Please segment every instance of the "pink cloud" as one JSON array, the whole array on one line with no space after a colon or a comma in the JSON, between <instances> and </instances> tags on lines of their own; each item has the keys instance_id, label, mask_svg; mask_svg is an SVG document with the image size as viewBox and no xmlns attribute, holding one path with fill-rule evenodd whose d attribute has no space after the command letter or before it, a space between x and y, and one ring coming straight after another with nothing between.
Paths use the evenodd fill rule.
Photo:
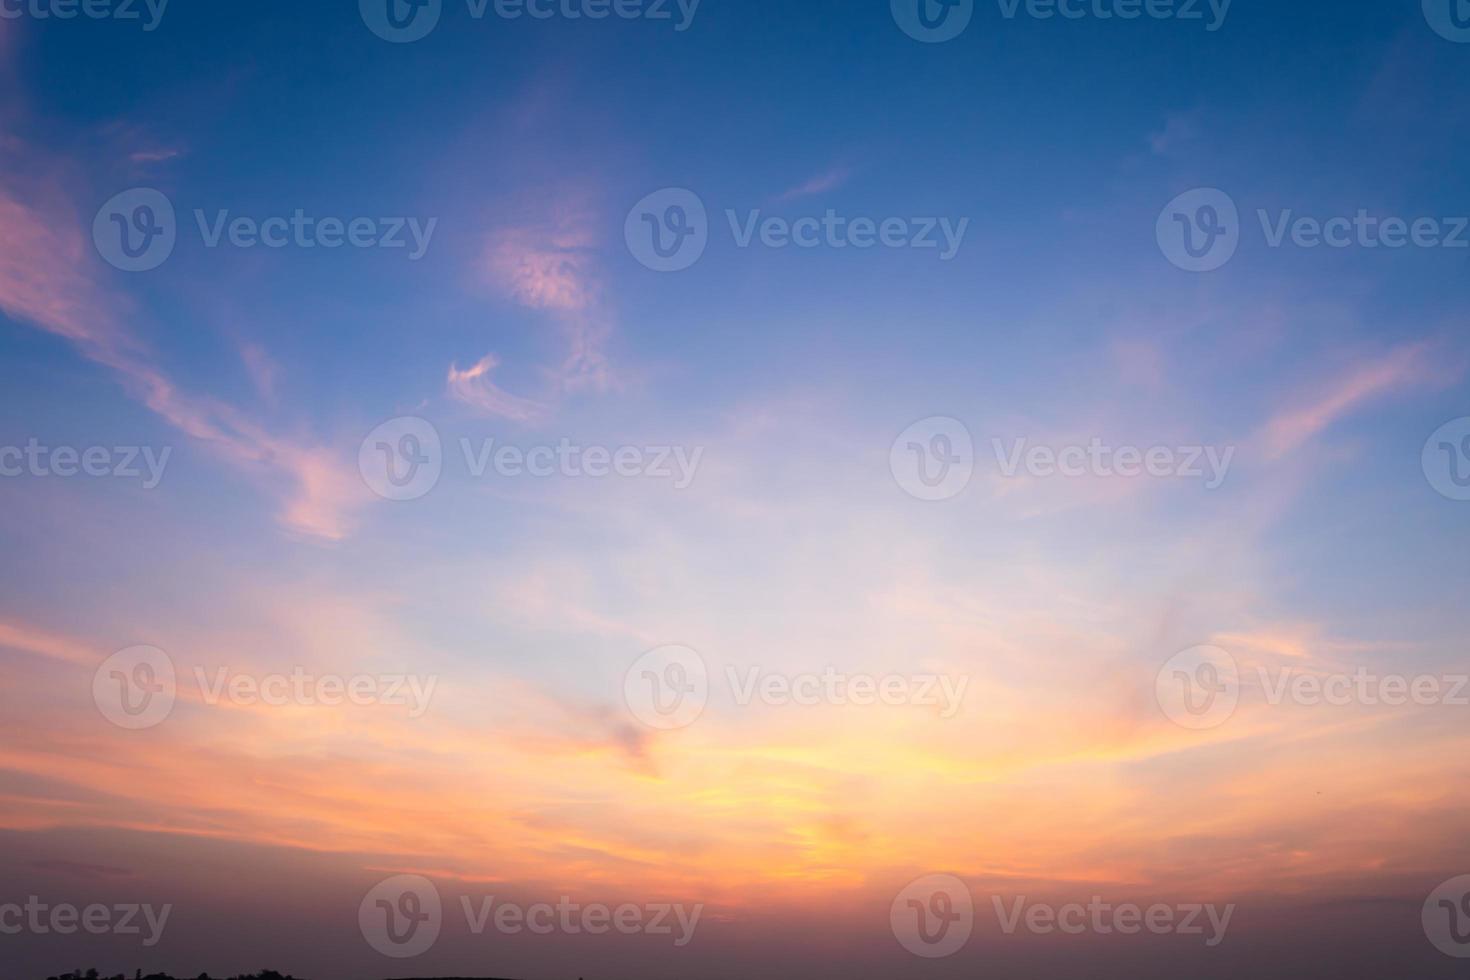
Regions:
<instances>
[{"instance_id":1,"label":"pink cloud","mask_svg":"<svg viewBox=\"0 0 1470 980\"><path fill-rule=\"evenodd\" d=\"M1279 458L1303 445L1368 400L1391 391L1434 379L1427 357L1427 346L1421 343L1400 347L1371 362L1358 365L1312 392L1295 407L1280 413L1268 421L1263 431L1269 458Z\"/></svg>"},{"instance_id":2,"label":"pink cloud","mask_svg":"<svg viewBox=\"0 0 1470 980\"><path fill-rule=\"evenodd\" d=\"M549 231L526 228L505 229L492 235L485 253L485 267L492 280L521 304L534 309L568 312L585 310L595 302L596 288L591 276L590 235L585 228L565 225Z\"/></svg>"},{"instance_id":3,"label":"pink cloud","mask_svg":"<svg viewBox=\"0 0 1470 980\"><path fill-rule=\"evenodd\" d=\"M499 360L494 354L487 354L479 362L461 371L455 363L450 365L447 381L449 394L454 399L487 415L503 417L522 422L534 421L544 414L546 407L535 401L510 394L492 382L489 375L499 364Z\"/></svg>"},{"instance_id":4,"label":"pink cloud","mask_svg":"<svg viewBox=\"0 0 1470 980\"><path fill-rule=\"evenodd\" d=\"M834 190L846 183L851 175L850 170L844 167L838 167L813 177L802 184L788 190L778 197L778 201L785 202Z\"/></svg>"},{"instance_id":5,"label":"pink cloud","mask_svg":"<svg viewBox=\"0 0 1470 980\"><path fill-rule=\"evenodd\" d=\"M451 363L448 378L451 397L489 414L525 421L544 416L564 393L587 389L604 391L617 386L606 349L614 329L602 295L601 272L592 250L595 243L594 223L583 210L563 206L551 222L503 228L490 235L477 268L483 280L521 305L549 315L565 341L567 354L557 367L548 371L548 390L535 399L510 394L489 381L489 373L501 363L493 353L464 371Z\"/></svg>"},{"instance_id":6,"label":"pink cloud","mask_svg":"<svg viewBox=\"0 0 1470 980\"><path fill-rule=\"evenodd\" d=\"M241 357L253 384L260 396L268 401L274 402L276 395L276 387L279 374L279 366L264 348L257 344L243 341L240 346Z\"/></svg>"},{"instance_id":7,"label":"pink cloud","mask_svg":"<svg viewBox=\"0 0 1470 980\"><path fill-rule=\"evenodd\" d=\"M345 513L364 495L331 451L271 435L229 406L208 398L185 395L155 363L120 318L129 309L125 300L104 290L86 272L87 250L74 217L58 207L47 213L0 191L0 307L9 317L65 339L84 357L115 372L126 390L174 427L206 444L229 464L250 472L266 483L284 481L282 521L291 530L332 540L346 535Z\"/></svg>"},{"instance_id":8,"label":"pink cloud","mask_svg":"<svg viewBox=\"0 0 1470 980\"><path fill-rule=\"evenodd\" d=\"M25 624L0 621L0 647L22 651L43 657L77 665L90 666L99 660L95 653L72 639L47 632Z\"/></svg>"}]
</instances>

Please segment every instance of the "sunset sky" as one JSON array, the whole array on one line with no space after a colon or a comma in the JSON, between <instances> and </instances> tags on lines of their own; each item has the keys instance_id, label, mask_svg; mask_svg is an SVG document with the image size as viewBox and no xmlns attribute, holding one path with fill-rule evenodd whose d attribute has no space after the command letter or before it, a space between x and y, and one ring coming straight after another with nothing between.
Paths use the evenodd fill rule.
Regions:
<instances>
[{"instance_id":1,"label":"sunset sky","mask_svg":"<svg viewBox=\"0 0 1470 980\"><path fill-rule=\"evenodd\" d=\"M7 0L0 45L0 447L136 449L138 477L14 469L0 489L0 902L171 904L158 944L123 935L0 934L4 980L81 967L199 974L272 968L322 980L453 974L511 977L1464 976L1425 936L1420 907L1441 882L1470 872L1470 703L1272 700L1281 677L1457 677L1470 671L1470 508L1435 472L1441 430L1470 415L1470 247L1272 246L1273 222L1360 214L1453 228L1470 210L1470 45L1444 36L1417 0L1235 0L1224 20L1041 18L980 1L959 37L920 44L886 0L710 0L661 18L480 17L451 0L427 37L391 44L356 3L169 3L159 19L56 19ZM459 908L493 894L500 900L702 905L697 935L682 947L657 936L472 935ZM991 900L1061 903L1234 903L1228 938L1008 935ZM890 905L910 881L941 873L963 880L975 900L975 936L954 956L912 957L890 925ZM384 878L429 878L445 903L443 934L420 957L382 957L359 929L359 903ZM958 703L799 703L740 697L749 673L944 679ZM1020 440L1027 447L1161 447L1225 464L1218 477L1005 472ZM1171 200L1217 188L1238 208L1238 250L1219 269L1187 271L1165 241ZM1238 707L1216 725L1171 721L1166 663L1199 645L1224 650L1239 668ZM933 226L938 247L776 246L741 229L825 215ZM698 655L709 699L688 725L654 726L634 695L647 654L675 645ZM178 674L172 710L135 728L108 719L112 655L144 645L162 652ZM141 187L172 205L174 250L154 268L131 272L104 241L116 197ZM402 248L242 244L224 227L295 216L401 227ZM645 214L665 222L665 188L688 191L706 208L707 249L686 269L657 272L634 239ZM295 676L403 680L398 698L265 703L212 684ZM636 448L640 475L474 471L504 445L549 461L558 447ZM904 456L954 427L973 440L973 473L938 499L921 499ZM424 448L419 420L440 439L434 486L400 501L371 466L380 449Z\"/></svg>"}]
</instances>

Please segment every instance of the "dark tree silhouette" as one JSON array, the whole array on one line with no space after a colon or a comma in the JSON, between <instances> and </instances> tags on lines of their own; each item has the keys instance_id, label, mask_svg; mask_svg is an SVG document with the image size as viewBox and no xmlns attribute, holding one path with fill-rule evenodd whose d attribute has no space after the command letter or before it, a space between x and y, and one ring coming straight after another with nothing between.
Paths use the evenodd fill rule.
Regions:
<instances>
[{"instance_id":1,"label":"dark tree silhouette","mask_svg":"<svg viewBox=\"0 0 1470 980\"><path fill-rule=\"evenodd\" d=\"M124 974L103 978L95 968L83 972L79 970L56 976L48 977L47 980L188 980L188 978L176 978L169 975L156 973L144 975L138 969L131 979ZM220 980L296 980L296 978L281 974L273 970L267 970L256 974L242 975L230 978L216 978ZM203 973L193 980L217 980Z\"/></svg>"}]
</instances>

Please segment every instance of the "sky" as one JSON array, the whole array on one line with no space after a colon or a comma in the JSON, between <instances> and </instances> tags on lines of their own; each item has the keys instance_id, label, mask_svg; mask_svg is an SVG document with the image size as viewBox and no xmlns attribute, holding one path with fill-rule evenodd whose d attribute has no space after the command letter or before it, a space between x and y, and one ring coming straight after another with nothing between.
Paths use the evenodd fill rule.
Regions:
<instances>
[{"instance_id":1,"label":"sky","mask_svg":"<svg viewBox=\"0 0 1470 980\"><path fill-rule=\"evenodd\" d=\"M319 979L451 975L512 977L1461 976L1470 950L1468 551L1470 533L1469 11L1461 0L1261 2L757 0L371 0L302 4L0 0L0 775L0 976L41 977L77 967L223 974L268 968ZM1126 907L1165 909L1152 927L1127 929ZM106 908L91 931L52 912ZM623 929L582 914L631 908Z\"/></svg>"}]
</instances>

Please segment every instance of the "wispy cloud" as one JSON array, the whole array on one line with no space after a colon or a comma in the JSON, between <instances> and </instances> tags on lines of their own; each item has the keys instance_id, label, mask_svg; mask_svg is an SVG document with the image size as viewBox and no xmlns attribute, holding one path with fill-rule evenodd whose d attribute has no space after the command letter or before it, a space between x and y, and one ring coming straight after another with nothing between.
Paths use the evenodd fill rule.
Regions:
<instances>
[{"instance_id":1,"label":"wispy cloud","mask_svg":"<svg viewBox=\"0 0 1470 980\"><path fill-rule=\"evenodd\" d=\"M97 656L82 644L70 638L54 634L23 623L0 621L0 648L20 651L72 664L90 666L97 662Z\"/></svg>"},{"instance_id":2,"label":"wispy cloud","mask_svg":"<svg viewBox=\"0 0 1470 980\"><path fill-rule=\"evenodd\" d=\"M182 151L172 148L159 148L134 151L128 158L135 163L152 163L161 162L178 157Z\"/></svg>"},{"instance_id":3,"label":"wispy cloud","mask_svg":"<svg viewBox=\"0 0 1470 980\"><path fill-rule=\"evenodd\" d=\"M334 451L273 435L235 409L211 398L191 396L181 391L126 326L127 301L100 285L88 272L91 260L74 216L58 203L43 211L41 203L23 203L7 191L0 191L0 309L17 322L24 322L67 340L82 356L113 371L128 392L177 429L203 442L230 464L253 473L264 484L284 484L281 520L288 528L315 537L338 539L348 532L347 512L361 497L362 488L352 480L344 461ZM42 196L32 200L58 201L61 196L45 187Z\"/></svg>"},{"instance_id":4,"label":"wispy cloud","mask_svg":"<svg viewBox=\"0 0 1470 980\"><path fill-rule=\"evenodd\" d=\"M502 229L491 235L485 251L485 268L492 281L523 305L535 309L569 313L585 310L594 303L596 292L589 249L592 243L591 233L581 219L567 218L548 228L522 227Z\"/></svg>"},{"instance_id":5,"label":"wispy cloud","mask_svg":"<svg viewBox=\"0 0 1470 980\"><path fill-rule=\"evenodd\" d=\"M1264 429L1265 449L1270 458L1277 459L1297 449L1370 400L1381 395L1433 379L1426 343L1418 343L1397 348L1382 356L1356 365L1305 394L1297 405L1278 414L1267 422Z\"/></svg>"},{"instance_id":6,"label":"wispy cloud","mask_svg":"<svg viewBox=\"0 0 1470 980\"><path fill-rule=\"evenodd\" d=\"M1187 114L1176 114L1168 117L1162 130L1151 134L1148 139L1151 151L1157 156L1166 156L1176 151L1197 138L1199 129L1193 117Z\"/></svg>"},{"instance_id":7,"label":"wispy cloud","mask_svg":"<svg viewBox=\"0 0 1470 980\"><path fill-rule=\"evenodd\" d=\"M512 394L491 383L488 374L502 363L493 351L467 370L451 364L449 370L450 396L487 414L527 421L548 414L562 395L583 390L605 391L618 387L606 349L613 332L613 319L606 307L600 267L594 255L596 225L586 208L559 204L554 217L543 223L531 223L498 229L489 235L477 266L482 280L520 305L548 315L565 341L566 353L560 365L546 371L546 389L533 398Z\"/></svg>"},{"instance_id":8,"label":"wispy cloud","mask_svg":"<svg viewBox=\"0 0 1470 980\"><path fill-rule=\"evenodd\" d=\"M852 174L847 167L837 167L811 177L803 183L784 192L776 199L780 202L787 202L831 191L845 184Z\"/></svg>"},{"instance_id":9,"label":"wispy cloud","mask_svg":"<svg viewBox=\"0 0 1470 980\"><path fill-rule=\"evenodd\" d=\"M535 401L510 394L495 384L490 378L491 372L500 365L499 359L493 354L488 354L474 365L462 370L455 364L450 365L447 380L447 389L452 398L486 415L507 418L520 422L531 422L543 417L546 407Z\"/></svg>"},{"instance_id":10,"label":"wispy cloud","mask_svg":"<svg viewBox=\"0 0 1470 980\"><path fill-rule=\"evenodd\" d=\"M239 346L242 361L258 394L268 402L275 402L280 366L261 345L251 342L242 342Z\"/></svg>"}]
</instances>

